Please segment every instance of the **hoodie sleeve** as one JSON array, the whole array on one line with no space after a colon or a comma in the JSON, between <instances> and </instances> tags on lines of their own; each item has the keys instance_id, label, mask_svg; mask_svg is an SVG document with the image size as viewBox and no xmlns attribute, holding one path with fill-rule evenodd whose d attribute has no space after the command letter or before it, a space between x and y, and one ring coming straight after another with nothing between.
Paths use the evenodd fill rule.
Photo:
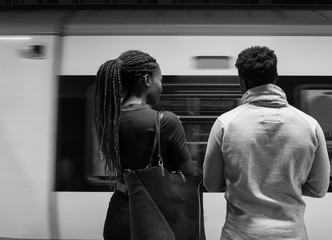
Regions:
<instances>
[{"instance_id":1,"label":"hoodie sleeve","mask_svg":"<svg viewBox=\"0 0 332 240\"><path fill-rule=\"evenodd\" d=\"M212 127L207 144L207 148L203 165L203 183L206 189L210 192L219 192L225 190L224 166L224 162L223 155L221 150L222 144L222 138L224 130L223 126L219 119L217 119Z\"/></svg>"},{"instance_id":2,"label":"hoodie sleeve","mask_svg":"<svg viewBox=\"0 0 332 240\"><path fill-rule=\"evenodd\" d=\"M305 183L302 187L302 195L318 198L320 198L324 196L328 190L330 178L330 165L328 153L326 145L325 137L323 131L317 122L316 132L316 136L318 140L318 146L315 152L315 157L312 164L308 177Z\"/></svg>"}]
</instances>

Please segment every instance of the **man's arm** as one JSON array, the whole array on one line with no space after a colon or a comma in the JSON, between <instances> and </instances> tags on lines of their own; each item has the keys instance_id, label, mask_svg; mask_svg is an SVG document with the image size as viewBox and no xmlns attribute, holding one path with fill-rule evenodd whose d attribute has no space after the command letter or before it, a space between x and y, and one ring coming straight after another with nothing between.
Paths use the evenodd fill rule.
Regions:
<instances>
[{"instance_id":1,"label":"man's arm","mask_svg":"<svg viewBox=\"0 0 332 240\"><path fill-rule=\"evenodd\" d=\"M211 192L218 192L223 191L226 185L224 175L224 162L223 155L221 150L222 142L222 138L224 130L221 123L219 119L217 119L212 127L209 137L206 151L205 158L203 165L203 183L206 189Z\"/></svg>"},{"instance_id":2,"label":"man's arm","mask_svg":"<svg viewBox=\"0 0 332 240\"><path fill-rule=\"evenodd\" d=\"M318 146L315 152L315 155L309 175L305 183L302 187L302 194L306 196L315 197L317 198L324 197L327 191L329 186L330 172L330 167L329 158L326 145L325 137L323 132L321 128L318 123L316 130L316 135L318 139Z\"/></svg>"}]
</instances>

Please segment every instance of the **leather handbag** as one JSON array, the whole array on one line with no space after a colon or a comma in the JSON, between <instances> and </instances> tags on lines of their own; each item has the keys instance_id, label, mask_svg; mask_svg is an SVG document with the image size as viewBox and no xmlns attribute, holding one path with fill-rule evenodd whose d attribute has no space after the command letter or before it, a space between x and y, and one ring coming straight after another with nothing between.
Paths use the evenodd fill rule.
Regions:
<instances>
[{"instance_id":1,"label":"leather handbag","mask_svg":"<svg viewBox=\"0 0 332 240\"><path fill-rule=\"evenodd\" d=\"M180 170L173 174L164 168L160 144L160 120L162 112L157 112L155 124L155 142L153 148L154 149L157 141L158 149L158 162L157 166L153 166L153 160L152 155L146 169L132 170L124 171L124 178L128 189L130 205L131 237L132 240L205 240L205 235L203 217L202 194L200 190L202 179L200 176L185 176Z\"/></svg>"}]
</instances>

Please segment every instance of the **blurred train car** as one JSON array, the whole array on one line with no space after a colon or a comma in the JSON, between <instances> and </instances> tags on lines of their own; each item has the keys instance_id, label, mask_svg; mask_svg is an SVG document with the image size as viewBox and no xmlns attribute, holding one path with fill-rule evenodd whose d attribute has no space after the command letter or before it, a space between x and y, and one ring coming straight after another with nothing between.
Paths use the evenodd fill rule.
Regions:
<instances>
[{"instance_id":1,"label":"blurred train car","mask_svg":"<svg viewBox=\"0 0 332 240\"><path fill-rule=\"evenodd\" d=\"M201 171L207 139L211 126L218 115L235 107L240 103L241 94L234 63L238 53L245 48L255 45L264 45L274 49L278 57L279 85L285 89L290 103L315 117L323 127L327 141L330 157L332 152L332 10L287 10L177 9L155 9L63 10L52 9L34 10L0 10L0 180L0 239L102 239L102 228L111 192L95 157L95 147L91 131L92 98L94 77L99 66L108 59L113 59L127 49L138 49L150 53L160 63L164 81L163 95L157 109L164 109L176 112L180 117L185 129L189 146L197 171ZM332 235L332 195L329 191L324 199L304 198L307 204L306 221L309 239L330 240ZM226 211L226 204L222 193L204 193L205 223L207 240L219 239Z\"/></svg>"}]
</instances>

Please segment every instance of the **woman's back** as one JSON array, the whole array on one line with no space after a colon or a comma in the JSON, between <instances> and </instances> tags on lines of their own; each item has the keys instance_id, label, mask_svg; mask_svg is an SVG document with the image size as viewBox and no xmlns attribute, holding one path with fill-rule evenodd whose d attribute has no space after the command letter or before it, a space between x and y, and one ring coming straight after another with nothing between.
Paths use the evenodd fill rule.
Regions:
<instances>
[{"instance_id":1,"label":"woman's back","mask_svg":"<svg viewBox=\"0 0 332 240\"><path fill-rule=\"evenodd\" d=\"M131 104L126 107L121 109L119 135L120 155L122 170L129 169L133 170L145 168L152 153L152 147L154 143L155 131L155 118L157 111L153 110L150 105L144 104ZM191 159L186 143L183 128L178 118L174 113L165 111L163 118L161 121L161 133L162 155L166 166L169 170L174 169L179 169L181 164ZM157 151L154 151L155 166L157 162L156 157Z\"/></svg>"}]
</instances>

